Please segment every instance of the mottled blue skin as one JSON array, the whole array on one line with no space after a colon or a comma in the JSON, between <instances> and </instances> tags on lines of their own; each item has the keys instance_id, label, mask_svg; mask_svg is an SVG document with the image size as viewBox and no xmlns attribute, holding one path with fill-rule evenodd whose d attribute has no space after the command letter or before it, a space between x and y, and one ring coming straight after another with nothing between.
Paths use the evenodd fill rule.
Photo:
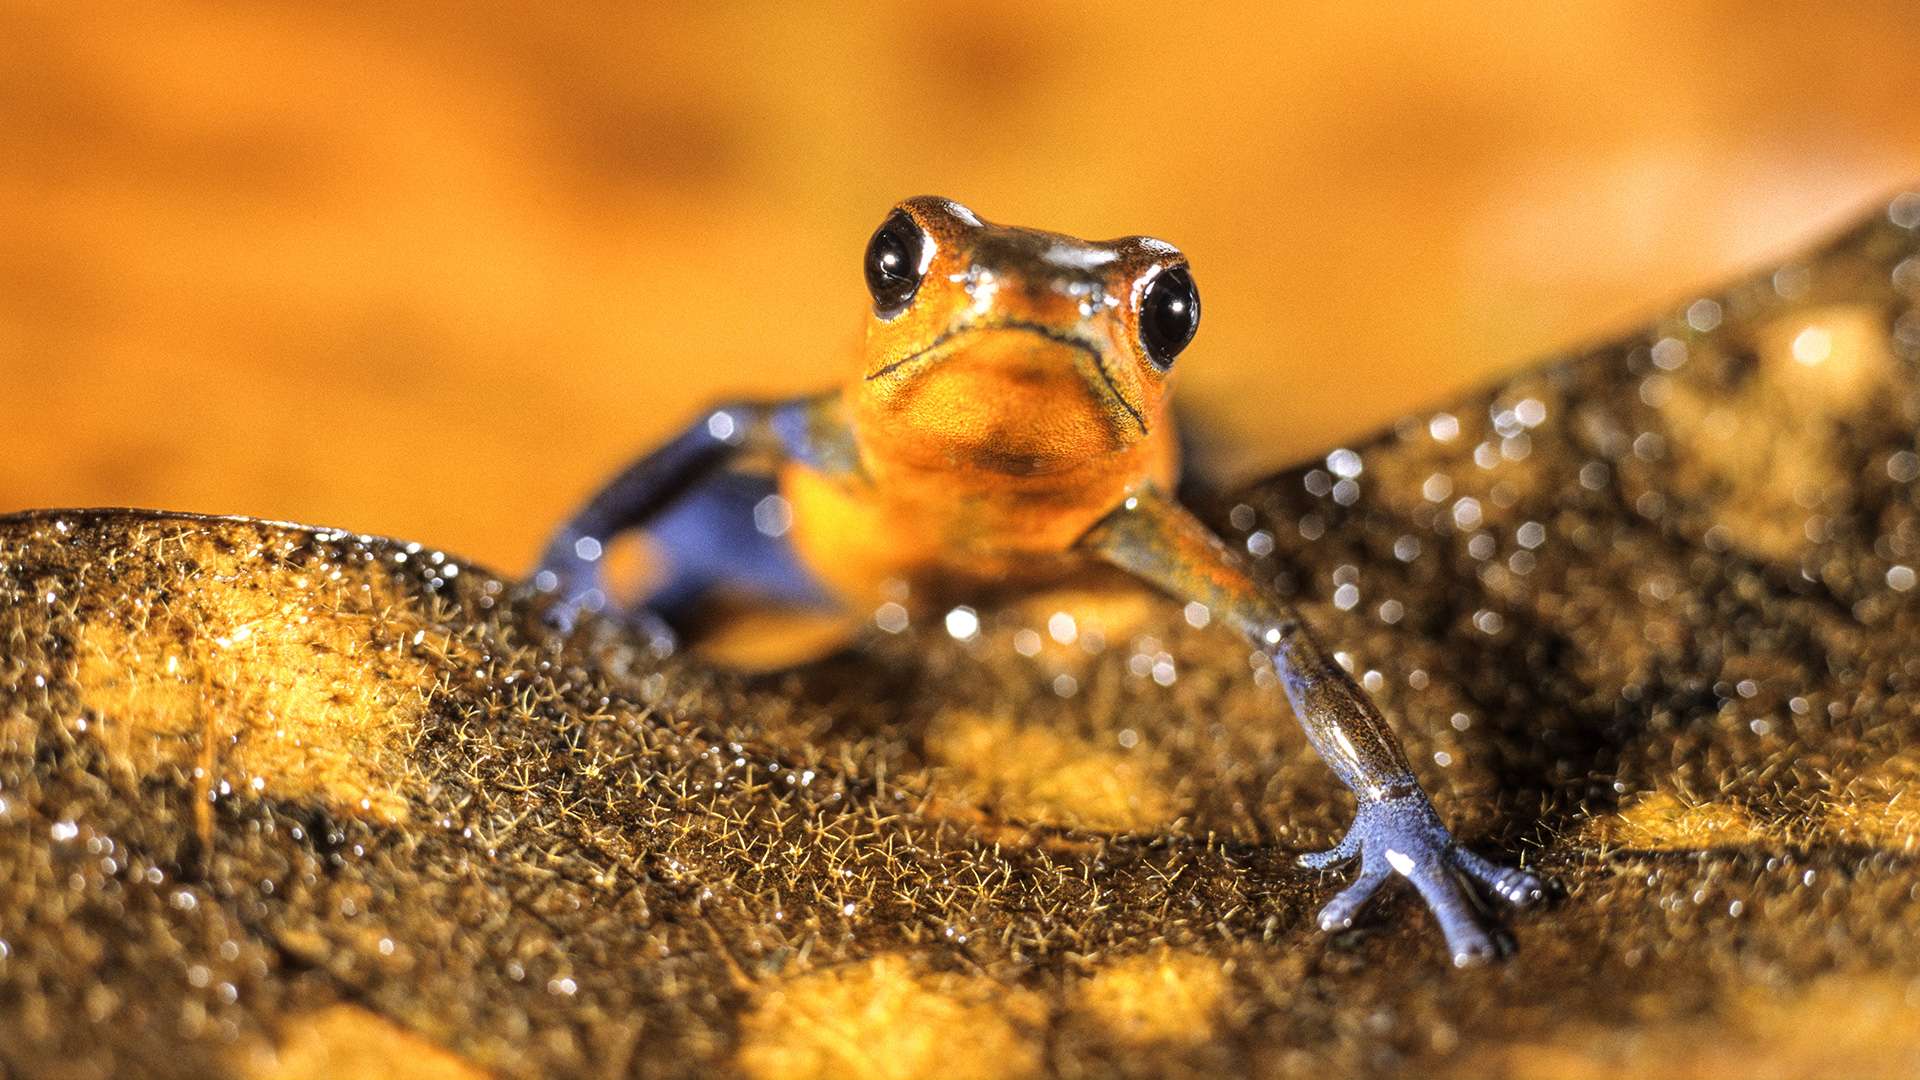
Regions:
<instances>
[{"instance_id":1,"label":"mottled blue skin","mask_svg":"<svg viewBox=\"0 0 1920 1080\"><path fill-rule=\"evenodd\" d=\"M614 605L604 586L600 557L606 546L623 533L643 528L661 552L667 575L639 606L621 612L624 618L646 633L661 651L668 651L708 595L721 587L792 606L824 606L831 600L784 537L768 536L755 526L754 507L777 490L771 476L728 468L744 453L772 450L781 456L834 466L809 441L805 417L814 402L798 400L777 405L737 404L716 408L658 449L637 460L600 490L550 541L534 581L543 591L563 593L548 617L568 629L581 613L606 611Z\"/></svg>"}]
</instances>

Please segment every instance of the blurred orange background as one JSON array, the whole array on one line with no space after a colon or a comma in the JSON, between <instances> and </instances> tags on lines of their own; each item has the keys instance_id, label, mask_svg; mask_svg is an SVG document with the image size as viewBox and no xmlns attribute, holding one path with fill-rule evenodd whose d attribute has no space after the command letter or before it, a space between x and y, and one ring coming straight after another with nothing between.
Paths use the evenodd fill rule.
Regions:
<instances>
[{"instance_id":1,"label":"blurred orange background","mask_svg":"<svg viewBox=\"0 0 1920 1080\"><path fill-rule=\"evenodd\" d=\"M935 5L568 4L522 11L438 4L12 3L0 20L0 509L126 503L286 518L411 537L520 572L553 523L610 471L718 396L787 394L833 384L849 371L866 304L858 263L867 236L896 197L928 191L959 197L988 218L1099 237L1147 231L1188 250L1206 301L1206 325L1181 363L1182 397L1231 444L1243 475L1313 453L1510 368L1550 356L1817 238L1920 175L1920 20L1911 4L1369 5L972 3Z\"/></svg>"}]
</instances>

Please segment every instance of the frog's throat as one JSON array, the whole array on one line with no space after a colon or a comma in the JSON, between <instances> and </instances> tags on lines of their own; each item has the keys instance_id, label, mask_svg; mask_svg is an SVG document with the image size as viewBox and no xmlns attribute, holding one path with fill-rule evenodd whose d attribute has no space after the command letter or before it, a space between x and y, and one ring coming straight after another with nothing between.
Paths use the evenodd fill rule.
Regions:
<instances>
[{"instance_id":1,"label":"frog's throat","mask_svg":"<svg viewBox=\"0 0 1920 1080\"><path fill-rule=\"evenodd\" d=\"M873 382L917 365L930 367L954 356L957 351L944 348L955 340L974 333L1008 330L1030 333L1074 349L1097 376L1101 385L1145 436L1148 432L1148 426L1141 412L1121 391L1108 367L1106 355L1096 344L1080 336L1042 324L1018 320L1006 320L989 323L971 323L944 331L927 345L902 358L888 362L865 375L865 381Z\"/></svg>"}]
</instances>

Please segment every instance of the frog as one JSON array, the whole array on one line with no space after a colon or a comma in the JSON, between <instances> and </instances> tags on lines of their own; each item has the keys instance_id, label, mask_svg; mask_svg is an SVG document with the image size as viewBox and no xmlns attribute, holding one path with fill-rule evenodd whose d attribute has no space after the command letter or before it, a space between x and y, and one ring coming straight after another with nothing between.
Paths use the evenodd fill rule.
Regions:
<instances>
[{"instance_id":1,"label":"frog","mask_svg":"<svg viewBox=\"0 0 1920 1080\"><path fill-rule=\"evenodd\" d=\"M656 653L670 652L706 601L722 590L778 604L921 612L1105 573L1130 577L1184 605L1191 621L1237 635L1270 665L1306 739L1356 801L1352 822L1331 848L1297 855L1298 865L1326 872L1357 861L1358 873L1319 908L1316 924L1327 933L1349 928L1392 878L1409 881L1439 926L1450 959L1460 967L1500 958L1513 950L1486 898L1522 908L1543 898L1541 877L1489 859L1454 841L1384 715L1292 602L1256 579L1248 564L1176 496L1181 456L1170 395L1176 363L1197 335L1202 305L1189 259L1174 245L1144 235L1099 242L989 222L954 200L924 195L896 203L869 239L862 264L870 304L858 370L842 385L811 396L719 404L616 475L555 531L532 578L551 623L567 631L589 616L622 620ZM614 598L604 567L610 544L630 532L644 533L666 566L657 583L636 600Z\"/></svg>"}]
</instances>

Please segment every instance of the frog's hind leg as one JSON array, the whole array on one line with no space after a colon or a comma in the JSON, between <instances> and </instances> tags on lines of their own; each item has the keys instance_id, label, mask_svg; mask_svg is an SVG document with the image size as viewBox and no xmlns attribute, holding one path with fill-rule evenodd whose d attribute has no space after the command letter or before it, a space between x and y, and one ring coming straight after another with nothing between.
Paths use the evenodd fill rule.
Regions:
<instances>
[{"instance_id":1,"label":"frog's hind leg","mask_svg":"<svg viewBox=\"0 0 1920 1080\"><path fill-rule=\"evenodd\" d=\"M686 492L647 529L647 535L666 566L664 581L642 600L643 606L683 634L705 600L718 590L785 607L828 607L833 601L795 553L788 534L792 514L770 475L720 470Z\"/></svg>"}]
</instances>

